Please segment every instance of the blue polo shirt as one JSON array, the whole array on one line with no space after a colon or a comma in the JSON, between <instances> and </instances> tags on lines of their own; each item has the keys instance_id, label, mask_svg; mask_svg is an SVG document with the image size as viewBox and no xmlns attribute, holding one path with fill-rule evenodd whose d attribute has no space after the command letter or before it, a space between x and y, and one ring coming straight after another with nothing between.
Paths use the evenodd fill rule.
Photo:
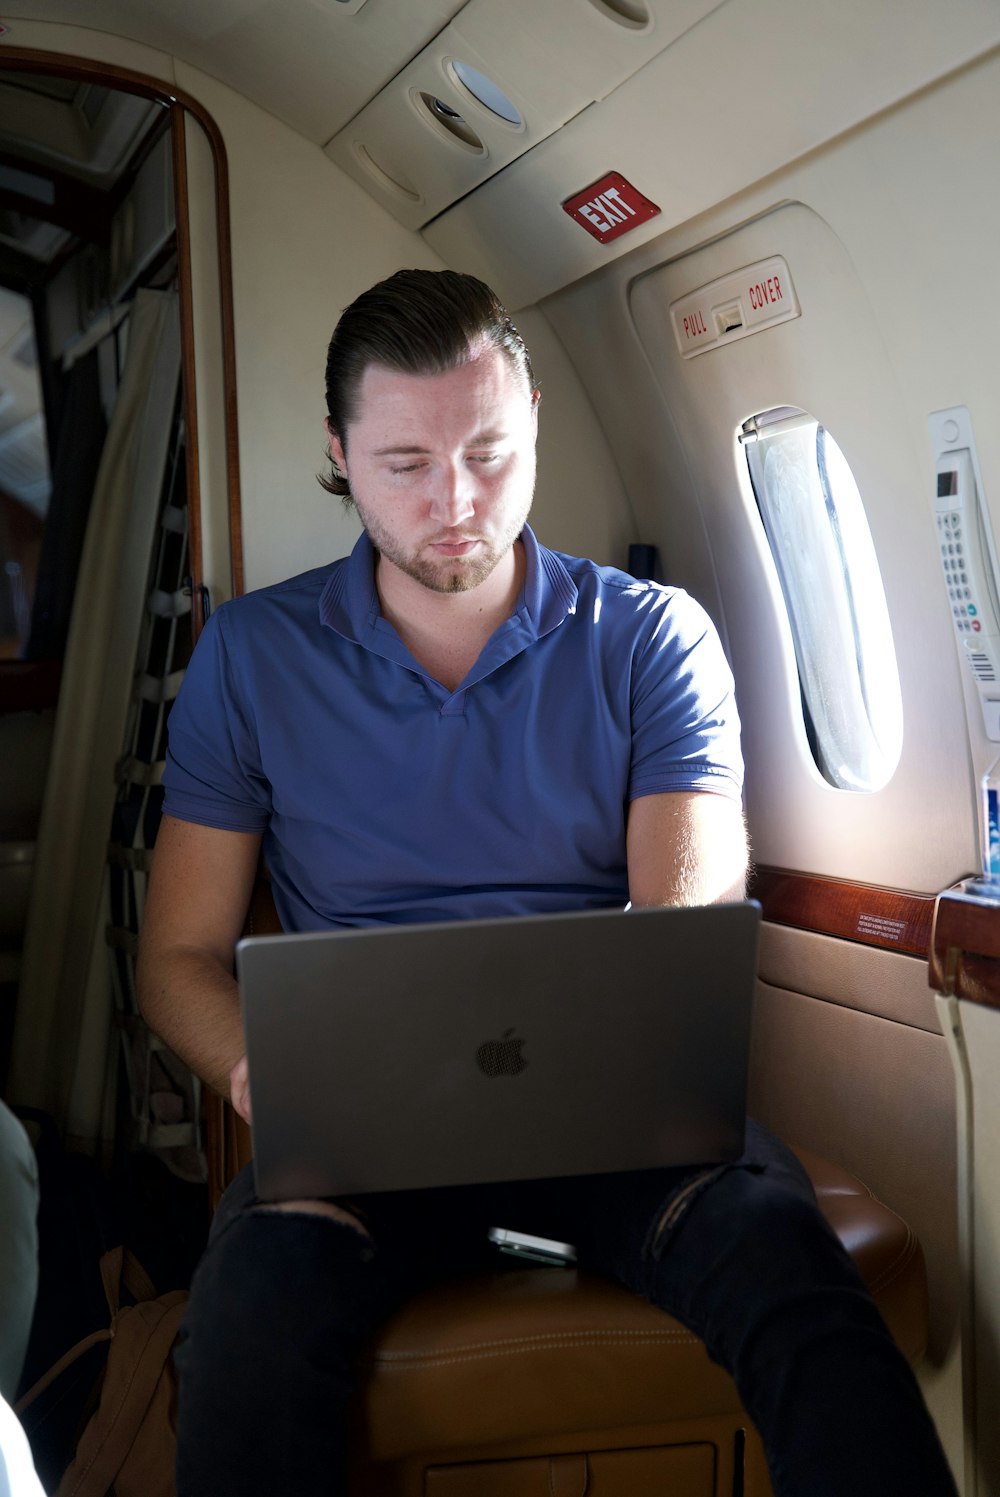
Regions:
<instances>
[{"instance_id":1,"label":"blue polo shirt","mask_svg":"<svg viewBox=\"0 0 1000 1497\"><path fill-rule=\"evenodd\" d=\"M546 549L525 526L526 578L513 615L497 629L457 691L448 691L417 662L379 611L372 544L363 534L349 557L226 604L215 612L200 639L170 718L164 810L175 817L218 828L262 834L278 912L287 931L615 907L628 902L624 816L631 798L664 791L709 791L740 799L742 768L732 678L711 620L689 595Z\"/></svg>"}]
</instances>

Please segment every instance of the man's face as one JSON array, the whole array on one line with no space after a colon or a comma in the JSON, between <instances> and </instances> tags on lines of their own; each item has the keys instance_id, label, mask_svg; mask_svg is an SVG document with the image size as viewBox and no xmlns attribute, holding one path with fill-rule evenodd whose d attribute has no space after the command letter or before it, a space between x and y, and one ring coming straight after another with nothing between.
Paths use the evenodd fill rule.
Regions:
<instances>
[{"instance_id":1,"label":"man's face","mask_svg":"<svg viewBox=\"0 0 1000 1497\"><path fill-rule=\"evenodd\" d=\"M488 346L463 366L441 374L414 376L373 364L363 373L354 419L347 427L346 442L329 432L331 455L348 479L361 520L383 560L437 593L461 593L481 584L509 552L531 508L535 473L536 399L503 352Z\"/></svg>"}]
</instances>

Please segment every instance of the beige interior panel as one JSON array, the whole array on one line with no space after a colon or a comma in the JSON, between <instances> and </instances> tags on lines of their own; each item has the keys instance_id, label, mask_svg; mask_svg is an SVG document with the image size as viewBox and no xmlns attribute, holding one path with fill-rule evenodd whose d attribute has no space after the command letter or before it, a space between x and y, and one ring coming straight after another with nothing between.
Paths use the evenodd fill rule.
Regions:
<instances>
[{"instance_id":1,"label":"beige interior panel","mask_svg":"<svg viewBox=\"0 0 1000 1497\"><path fill-rule=\"evenodd\" d=\"M857 1174L875 1193L909 1222L925 1247L931 1291L932 1355L943 1359L956 1331L956 1160L954 1079L942 1037L761 982L758 986L754 1019L749 1110L785 1138L826 1156Z\"/></svg>"},{"instance_id":2,"label":"beige interior panel","mask_svg":"<svg viewBox=\"0 0 1000 1497\"><path fill-rule=\"evenodd\" d=\"M962 1470L963 1442L956 1158L955 1085L945 1040L928 1032L760 982L757 987L748 1110L782 1136L836 1161L855 1174L909 1223L921 1242L927 1265L930 1305L929 1354L919 1370L922 1388L954 1471Z\"/></svg>"},{"instance_id":3,"label":"beige interior panel","mask_svg":"<svg viewBox=\"0 0 1000 1497\"><path fill-rule=\"evenodd\" d=\"M516 321L529 349L534 373L542 393L539 411L536 493L530 521L540 540L554 549L590 557L603 564L626 567L628 545L638 538L635 519L601 424L578 375L544 315L532 307L519 312Z\"/></svg>"},{"instance_id":4,"label":"beige interior panel","mask_svg":"<svg viewBox=\"0 0 1000 1497\"><path fill-rule=\"evenodd\" d=\"M927 961L912 957L765 921L762 925L758 974L766 984L808 994L841 1006L940 1035L940 1024L934 995L928 985Z\"/></svg>"}]
</instances>

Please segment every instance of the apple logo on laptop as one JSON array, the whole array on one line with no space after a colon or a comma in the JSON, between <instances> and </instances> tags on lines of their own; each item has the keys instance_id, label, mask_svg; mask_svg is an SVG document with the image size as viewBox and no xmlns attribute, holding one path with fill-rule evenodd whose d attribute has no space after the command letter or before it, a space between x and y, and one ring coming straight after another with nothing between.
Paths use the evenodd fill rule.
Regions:
<instances>
[{"instance_id":1,"label":"apple logo on laptop","mask_svg":"<svg viewBox=\"0 0 1000 1497\"><path fill-rule=\"evenodd\" d=\"M480 1045L476 1052L476 1061L480 1070L488 1076L517 1075L527 1066L528 1062L521 1052L526 1040L515 1036L513 1026L504 1032L500 1039L487 1041Z\"/></svg>"}]
</instances>

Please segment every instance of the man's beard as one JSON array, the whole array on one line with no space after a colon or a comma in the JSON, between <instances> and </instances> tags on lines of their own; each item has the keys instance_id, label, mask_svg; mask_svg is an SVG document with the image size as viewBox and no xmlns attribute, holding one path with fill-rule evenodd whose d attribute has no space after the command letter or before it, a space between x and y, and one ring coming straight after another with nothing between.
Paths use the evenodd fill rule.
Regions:
<instances>
[{"instance_id":1,"label":"man's beard","mask_svg":"<svg viewBox=\"0 0 1000 1497\"><path fill-rule=\"evenodd\" d=\"M520 534L530 508L530 504L497 540L491 543L481 536L464 534L463 539L478 540L480 544L468 558L442 558L435 560L431 557L406 553L394 536L377 522L369 520L359 505L358 512L374 548L399 570L429 590L442 594L456 594L472 590L484 582L508 553Z\"/></svg>"}]
</instances>

